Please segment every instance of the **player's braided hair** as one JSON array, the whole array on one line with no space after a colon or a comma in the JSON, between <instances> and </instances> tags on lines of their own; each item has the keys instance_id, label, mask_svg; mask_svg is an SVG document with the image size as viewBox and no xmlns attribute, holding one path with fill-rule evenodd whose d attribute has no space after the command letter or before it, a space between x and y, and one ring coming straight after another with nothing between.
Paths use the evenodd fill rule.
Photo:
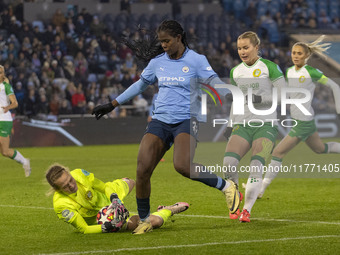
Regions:
<instances>
[{"instance_id":1,"label":"player's braided hair","mask_svg":"<svg viewBox=\"0 0 340 255\"><path fill-rule=\"evenodd\" d=\"M58 188L55 182L64 172L68 172L68 169L65 167L59 164L52 164L54 165L50 166L46 173L46 179L50 185L54 190L58 190Z\"/></svg>"},{"instance_id":2,"label":"player's braided hair","mask_svg":"<svg viewBox=\"0 0 340 255\"><path fill-rule=\"evenodd\" d=\"M317 53L319 54L325 52L329 49L331 44L329 43L322 43L325 37L325 35L321 35L321 36L311 43L298 42L293 45L293 47L296 46L301 46L304 50L308 57L306 59L306 63L313 53Z\"/></svg>"},{"instance_id":3,"label":"player's braided hair","mask_svg":"<svg viewBox=\"0 0 340 255\"><path fill-rule=\"evenodd\" d=\"M188 47L187 39L186 34L181 25L177 21L173 20L165 20L157 27L156 33L145 29L139 26L137 30L146 32L143 38L139 40L130 40L127 35L122 37L122 42L130 48L135 54L138 59L142 61L146 64L152 59L160 54L165 53L159 41L158 40L157 35L160 31L164 31L168 32L171 36L175 37L178 35L182 35L182 40L181 40L185 47Z\"/></svg>"}]
</instances>

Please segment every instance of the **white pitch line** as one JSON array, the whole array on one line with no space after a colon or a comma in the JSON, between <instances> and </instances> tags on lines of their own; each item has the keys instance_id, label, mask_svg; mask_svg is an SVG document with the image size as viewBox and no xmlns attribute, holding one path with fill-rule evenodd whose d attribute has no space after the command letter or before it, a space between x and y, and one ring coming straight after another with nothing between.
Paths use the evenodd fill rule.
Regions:
<instances>
[{"instance_id":1,"label":"white pitch line","mask_svg":"<svg viewBox=\"0 0 340 255\"><path fill-rule=\"evenodd\" d=\"M196 244L179 245L165 246L144 247L128 248L123 248L111 250L100 250L84 251L78 252L56 253L49 253L39 254L42 255L70 255L85 254L104 253L109 254L107 253L112 253L128 251L133 251L152 250L169 249L184 248L199 247L206 246L227 245L238 244L251 243L274 242L286 241L295 240L318 239L323 238L339 238L340 236L340 235L325 235L321 236L310 236L285 238L271 239L248 240L237 241L221 242L202 243Z\"/></svg>"},{"instance_id":2,"label":"white pitch line","mask_svg":"<svg viewBox=\"0 0 340 255\"><path fill-rule=\"evenodd\" d=\"M283 219L263 218L252 218L253 220L270 221L284 222L299 223L304 223L321 224L336 225L340 225L340 222L335 222L315 221L307 221L299 220ZM184 214L180 214L175 216L176 217L181 217L200 218L207 218L224 219L229 220L227 216L209 215L192 215ZM37 209L44 210L53 210L53 208L42 207L28 206L7 205L1 205L0 203L0 207L4 207L21 208ZM135 212L130 212L136 214L138 214Z\"/></svg>"},{"instance_id":3,"label":"white pitch line","mask_svg":"<svg viewBox=\"0 0 340 255\"><path fill-rule=\"evenodd\" d=\"M34 206L26 206L10 205L0 205L0 207L5 207L20 208L25 208L34 209L49 210L53 210L53 208L40 207Z\"/></svg>"},{"instance_id":4,"label":"white pitch line","mask_svg":"<svg viewBox=\"0 0 340 255\"><path fill-rule=\"evenodd\" d=\"M310 223L321 224L340 225L340 222L334 222L316 221L308 221L298 220L282 219L264 218L251 218L252 220L271 221L285 222L300 223ZM228 216L221 216L203 215L195 215L179 214L181 215L176 215L176 217L191 217L206 218L210 218L225 219L229 220Z\"/></svg>"}]
</instances>

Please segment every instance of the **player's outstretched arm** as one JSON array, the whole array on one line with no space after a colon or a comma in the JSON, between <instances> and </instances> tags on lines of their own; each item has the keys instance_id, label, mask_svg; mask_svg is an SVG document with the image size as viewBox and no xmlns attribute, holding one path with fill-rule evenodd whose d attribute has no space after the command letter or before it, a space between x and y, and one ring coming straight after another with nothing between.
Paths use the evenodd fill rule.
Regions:
<instances>
[{"instance_id":1,"label":"player's outstretched arm","mask_svg":"<svg viewBox=\"0 0 340 255\"><path fill-rule=\"evenodd\" d=\"M87 234L100 233L104 232L101 225L88 225L84 219L78 212L74 212L67 210L63 210L61 219L62 219L66 222L71 224L74 227L80 232L84 234ZM68 215L65 214L68 213ZM72 215L73 213L73 217Z\"/></svg>"},{"instance_id":2,"label":"player's outstretched arm","mask_svg":"<svg viewBox=\"0 0 340 255\"><path fill-rule=\"evenodd\" d=\"M113 110L119 105L123 104L143 92L149 84L148 84L144 82L140 79L134 83L120 95L114 100L110 103L108 103L103 105L99 105L94 108L91 115L95 115L96 119L98 120L106 114L112 111Z\"/></svg>"}]
</instances>

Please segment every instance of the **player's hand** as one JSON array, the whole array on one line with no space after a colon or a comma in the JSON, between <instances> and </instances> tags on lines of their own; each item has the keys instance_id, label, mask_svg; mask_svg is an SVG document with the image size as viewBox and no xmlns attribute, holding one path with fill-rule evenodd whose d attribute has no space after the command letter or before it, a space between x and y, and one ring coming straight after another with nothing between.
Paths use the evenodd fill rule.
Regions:
<instances>
[{"instance_id":1,"label":"player's hand","mask_svg":"<svg viewBox=\"0 0 340 255\"><path fill-rule=\"evenodd\" d=\"M123 204L116 193L113 193L110 195L110 199L111 203L107 209L108 210L109 210L117 206L117 204L119 205L123 205Z\"/></svg>"},{"instance_id":2,"label":"player's hand","mask_svg":"<svg viewBox=\"0 0 340 255\"><path fill-rule=\"evenodd\" d=\"M232 93L228 93L225 97L228 104L229 101L230 103L233 102L233 97Z\"/></svg>"},{"instance_id":3,"label":"player's hand","mask_svg":"<svg viewBox=\"0 0 340 255\"><path fill-rule=\"evenodd\" d=\"M113 103L106 103L108 104L100 105L97 106L93 109L92 114L92 115L96 115L95 116L98 121L101 117L110 112L116 108L111 104Z\"/></svg>"},{"instance_id":4,"label":"player's hand","mask_svg":"<svg viewBox=\"0 0 340 255\"><path fill-rule=\"evenodd\" d=\"M228 141L230 137L233 129L232 127L227 127L224 133L225 138L226 138Z\"/></svg>"},{"instance_id":5,"label":"player's hand","mask_svg":"<svg viewBox=\"0 0 340 255\"><path fill-rule=\"evenodd\" d=\"M104 233L109 233L114 231L114 226L110 223L112 222L107 222L109 221L105 222L101 225L102 231Z\"/></svg>"},{"instance_id":6,"label":"player's hand","mask_svg":"<svg viewBox=\"0 0 340 255\"><path fill-rule=\"evenodd\" d=\"M261 103L262 101L262 97L261 96L252 94L252 102L255 103ZM248 95L246 95L246 104L248 101Z\"/></svg>"}]
</instances>

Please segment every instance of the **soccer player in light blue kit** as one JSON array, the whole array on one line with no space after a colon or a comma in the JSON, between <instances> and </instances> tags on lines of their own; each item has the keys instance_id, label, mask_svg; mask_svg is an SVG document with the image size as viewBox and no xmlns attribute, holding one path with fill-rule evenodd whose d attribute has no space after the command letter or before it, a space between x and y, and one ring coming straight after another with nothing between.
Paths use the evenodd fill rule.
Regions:
<instances>
[{"instance_id":1,"label":"soccer player in light blue kit","mask_svg":"<svg viewBox=\"0 0 340 255\"><path fill-rule=\"evenodd\" d=\"M136 194L138 213L141 220L138 227L134 230L134 234L141 234L153 230L149 220L150 210L150 204L149 199L151 191L150 178L155 168L167 150L174 144L174 150L173 161L175 170L184 176L220 190L225 194L229 211L233 214L239 207L239 194L236 184L230 180L225 180L213 174L205 172L195 172L196 167L204 167L193 162L199 121L203 120L200 114L200 82L214 86L218 84L224 84L212 69L205 56L199 54L188 48L185 32L179 23L173 20L168 20L161 23L157 29L157 41L153 38L149 41L125 42L128 46L136 52L137 57L149 62L141 75L141 78L110 103L97 106L92 113L99 119L119 105L128 101L145 90L147 86L158 81L159 92L155 105L154 114L141 141L137 161Z\"/></svg>"}]
</instances>

